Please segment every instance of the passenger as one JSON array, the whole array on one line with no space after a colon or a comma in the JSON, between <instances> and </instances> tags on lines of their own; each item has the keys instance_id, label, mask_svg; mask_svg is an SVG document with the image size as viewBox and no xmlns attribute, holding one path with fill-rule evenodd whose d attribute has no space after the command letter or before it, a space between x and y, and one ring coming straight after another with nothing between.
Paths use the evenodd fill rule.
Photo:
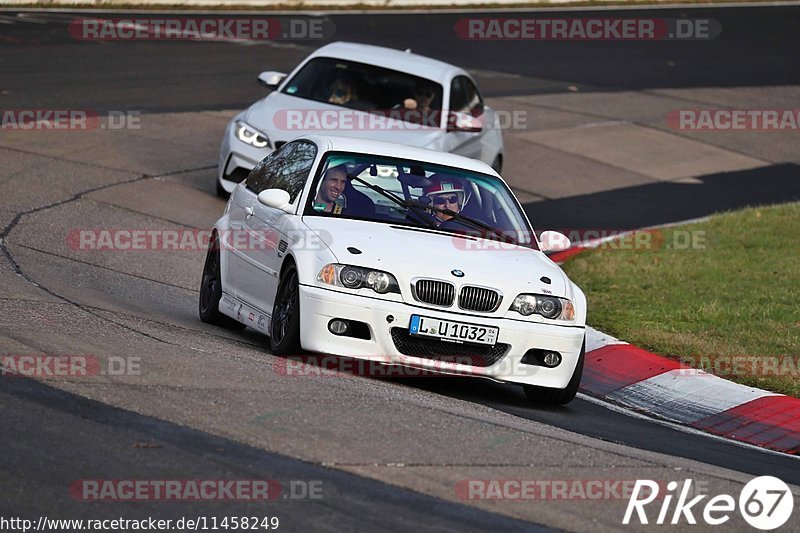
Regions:
<instances>
[{"instance_id":1,"label":"passenger","mask_svg":"<svg viewBox=\"0 0 800 533\"><path fill-rule=\"evenodd\" d=\"M413 98L409 98L404 101L404 106L408 109L415 109L421 111L430 111L432 103L435 97L436 91L430 84L424 83L418 83L416 86Z\"/></svg>"},{"instance_id":2,"label":"passenger","mask_svg":"<svg viewBox=\"0 0 800 533\"><path fill-rule=\"evenodd\" d=\"M432 127L438 127L438 123L439 113L434 113L431 107L436 95L436 90L431 84L420 82L415 87L414 96L411 98L406 98L403 102L403 108L409 111L415 112L408 115L407 120L416 123L420 123L428 125Z\"/></svg>"},{"instance_id":3,"label":"passenger","mask_svg":"<svg viewBox=\"0 0 800 533\"><path fill-rule=\"evenodd\" d=\"M320 187L314 200L313 209L319 212L327 212L340 215L347 205L347 200L344 194L347 181L347 173L346 169L343 165L339 165L326 170L323 176Z\"/></svg>"}]
</instances>

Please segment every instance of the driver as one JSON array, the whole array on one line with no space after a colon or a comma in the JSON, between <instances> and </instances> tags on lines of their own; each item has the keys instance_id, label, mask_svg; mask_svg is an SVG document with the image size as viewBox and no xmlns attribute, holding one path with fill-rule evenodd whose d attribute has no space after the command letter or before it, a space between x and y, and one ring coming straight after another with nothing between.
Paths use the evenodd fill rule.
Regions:
<instances>
[{"instance_id":1,"label":"driver","mask_svg":"<svg viewBox=\"0 0 800 533\"><path fill-rule=\"evenodd\" d=\"M449 210L459 214L465 198L465 192L461 183L456 179L449 176L438 174L434 174L427 179L433 183L423 188L424 195L430 199L430 203L433 207ZM453 216L433 209L434 221L438 226L449 220L453 219Z\"/></svg>"}]
</instances>

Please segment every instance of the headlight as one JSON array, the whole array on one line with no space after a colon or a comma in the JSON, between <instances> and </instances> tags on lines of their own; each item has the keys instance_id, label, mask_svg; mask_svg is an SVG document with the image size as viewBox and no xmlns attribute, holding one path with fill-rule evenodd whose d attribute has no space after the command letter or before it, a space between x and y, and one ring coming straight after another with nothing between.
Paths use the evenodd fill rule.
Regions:
<instances>
[{"instance_id":1,"label":"headlight","mask_svg":"<svg viewBox=\"0 0 800 533\"><path fill-rule=\"evenodd\" d=\"M510 308L512 310L526 316L536 313L548 319L569 321L574 320L575 313L574 308L570 300L551 296L527 294L520 294L515 299Z\"/></svg>"},{"instance_id":2,"label":"headlight","mask_svg":"<svg viewBox=\"0 0 800 533\"><path fill-rule=\"evenodd\" d=\"M317 281L330 285L342 287L355 290L363 288L369 288L378 293L383 294L391 292L400 293L399 285L395 277L389 273L355 266L338 264L329 264L322 268L317 277Z\"/></svg>"},{"instance_id":3,"label":"headlight","mask_svg":"<svg viewBox=\"0 0 800 533\"><path fill-rule=\"evenodd\" d=\"M236 121L236 136L241 141L257 148L263 148L269 146L269 141L268 137L249 125L242 121Z\"/></svg>"}]
</instances>

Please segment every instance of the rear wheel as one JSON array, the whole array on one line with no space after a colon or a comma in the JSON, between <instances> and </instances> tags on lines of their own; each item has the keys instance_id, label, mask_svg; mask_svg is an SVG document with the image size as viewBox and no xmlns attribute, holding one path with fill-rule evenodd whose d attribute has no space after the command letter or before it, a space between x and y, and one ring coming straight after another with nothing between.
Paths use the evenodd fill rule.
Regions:
<instances>
[{"instance_id":1,"label":"rear wheel","mask_svg":"<svg viewBox=\"0 0 800 533\"><path fill-rule=\"evenodd\" d=\"M208 323L239 330L244 329L245 325L219 312L219 304L222 294L219 243L215 233L210 240L201 282L199 304L199 314L202 321Z\"/></svg>"},{"instance_id":2,"label":"rear wheel","mask_svg":"<svg viewBox=\"0 0 800 533\"><path fill-rule=\"evenodd\" d=\"M585 340L584 340L577 364L569 382L564 389L551 388L531 385L524 385L524 391L528 399L532 402L538 404L565 405L574 399L578 391L581 380L585 356Z\"/></svg>"},{"instance_id":3,"label":"rear wheel","mask_svg":"<svg viewBox=\"0 0 800 533\"><path fill-rule=\"evenodd\" d=\"M295 266L291 264L282 275L274 303L271 324L270 346L273 353L277 355L299 354L300 346L300 317L299 284L298 275Z\"/></svg>"}]
</instances>

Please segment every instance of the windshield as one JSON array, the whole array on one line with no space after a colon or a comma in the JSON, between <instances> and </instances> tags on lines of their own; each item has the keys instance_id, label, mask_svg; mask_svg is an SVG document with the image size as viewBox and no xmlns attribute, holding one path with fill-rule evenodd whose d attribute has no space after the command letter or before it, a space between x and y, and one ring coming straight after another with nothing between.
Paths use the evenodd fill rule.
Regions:
<instances>
[{"instance_id":1,"label":"windshield","mask_svg":"<svg viewBox=\"0 0 800 533\"><path fill-rule=\"evenodd\" d=\"M302 98L389 116L409 122L420 122L422 116L426 126L439 127L441 114L443 90L441 84L427 79L401 72L376 66L333 58L318 57L311 60L284 86L283 93Z\"/></svg>"},{"instance_id":2,"label":"windshield","mask_svg":"<svg viewBox=\"0 0 800 533\"><path fill-rule=\"evenodd\" d=\"M330 216L425 228L504 241L536 249L536 243L531 229L516 199L504 183L496 177L457 168L381 156L333 152L326 155L317 172L304 212L305 216Z\"/></svg>"}]
</instances>

